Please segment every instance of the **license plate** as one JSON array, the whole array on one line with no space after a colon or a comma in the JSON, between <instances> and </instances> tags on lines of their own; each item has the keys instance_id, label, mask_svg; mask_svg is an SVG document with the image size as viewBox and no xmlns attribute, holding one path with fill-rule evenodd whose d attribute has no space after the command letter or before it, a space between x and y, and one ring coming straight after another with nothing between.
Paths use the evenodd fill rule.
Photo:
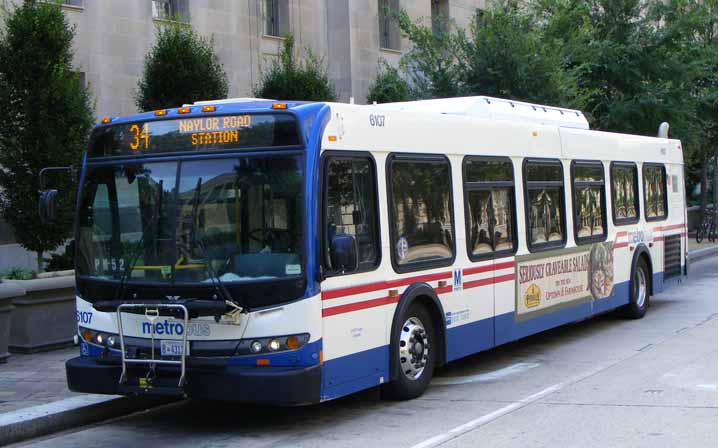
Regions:
<instances>
[{"instance_id":1,"label":"license plate","mask_svg":"<svg viewBox=\"0 0 718 448\"><path fill-rule=\"evenodd\" d=\"M161 340L161 356L170 356L179 357L183 355L183 341L167 340ZM187 354L189 357L189 350L187 350Z\"/></svg>"}]
</instances>

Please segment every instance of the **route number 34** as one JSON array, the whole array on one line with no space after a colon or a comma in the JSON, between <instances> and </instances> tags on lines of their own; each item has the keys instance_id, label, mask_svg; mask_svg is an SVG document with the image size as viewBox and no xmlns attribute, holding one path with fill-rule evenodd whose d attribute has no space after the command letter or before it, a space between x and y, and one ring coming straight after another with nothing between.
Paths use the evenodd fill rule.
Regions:
<instances>
[{"instance_id":1,"label":"route number 34","mask_svg":"<svg viewBox=\"0 0 718 448\"><path fill-rule=\"evenodd\" d=\"M374 114L370 114L369 117L369 121L371 126L374 127L384 127L385 125L385 115Z\"/></svg>"}]
</instances>

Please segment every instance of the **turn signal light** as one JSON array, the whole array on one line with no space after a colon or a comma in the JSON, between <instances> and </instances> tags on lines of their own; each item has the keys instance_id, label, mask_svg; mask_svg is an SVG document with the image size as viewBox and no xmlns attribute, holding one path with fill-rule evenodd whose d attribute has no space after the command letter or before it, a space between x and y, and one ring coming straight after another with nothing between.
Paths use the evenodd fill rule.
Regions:
<instances>
[{"instance_id":1,"label":"turn signal light","mask_svg":"<svg viewBox=\"0 0 718 448\"><path fill-rule=\"evenodd\" d=\"M256 361L256 365L261 366L265 366L270 365L270 360L268 359L257 359Z\"/></svg>"},{"instance_id":2,"label":"turn signal light","mask_svg":"<svg viewBox=\"0 0 718 448\"><path fill-rule=\"evenodd\" d=\"M89 329L85 329L81 334L84 341L91 342L93 341L93 333Z\"/></svg>"},{"instance_id":3,"label":"turn signal light","mask_svg":"<svg viewBox=\"0 0 718 448\"><path fill-rule=\"evenodd\" d=\"M336 142L337 140L337 136L335 135L329 135L328 138L329 141L332 142Z\"/></svg>"},{"instance_id":4,"label":"turn signal light","mask_svg":"<svg viewBox=\"0 0 718 448\"><path fill-rule=\"evenodd\" d=\"M162 109L160 110L156 110L154 113L155 116L163 116L167 115L167 111L166 109Z\"/></svg>"},{"instance_id":5,"label":"turn signal light","mask_svg":"<svg viewBox=\"0 0 718 448\"><path fill-rule=\"evenodd\" d=\"M276 109L274 110L280 109L282 110L287 109L287 104L285 103L275 103L272 105L272 109Z\"/></svg>"},{"instance_id":6,"label":"turn signal light","mask_svg":"<svg viewBox=\"0 0 718 448\"><path fill-rule=\"evenodd\" d=\"M182 107L178 109L178 114L186 114L190 112L190 108L188 107Z\"/></svg>"},{"instance_id":7,"label":"turn signal light","mask_svg":"<svg viewBox=\"0 0 718 448\"><path fill-rule=\"evenodd\" d=\"M103 123L101 124L106 124L110 123L111 120L110 117L103 117L101 121Z\"/></svg>"},{"instance_id":8,"label":"turn signal light","mask_svg":"<svg viewBox=\"0 0 718 448\"><path fill-rule=\"evenodd\" d=\"M202 106L202 112L214 112L216 109L216 107L212 105Z\"/></svg>"}]
</instances>

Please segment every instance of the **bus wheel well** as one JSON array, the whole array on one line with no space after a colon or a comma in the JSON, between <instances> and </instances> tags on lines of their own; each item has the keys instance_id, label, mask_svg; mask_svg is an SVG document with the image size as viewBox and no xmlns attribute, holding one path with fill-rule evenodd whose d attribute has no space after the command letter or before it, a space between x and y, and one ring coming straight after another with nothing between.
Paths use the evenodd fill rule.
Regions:
<instances>
[{"instance_id":1,"label":"bus wheel well","mask_svg":"<svg viewBox=\"0 0 718 448\"><path fill-rule=\"evenodd\" d=\"M648 290L651 295L653 295L653 268L651 260L649 255L646 251L639 254L638 259L643 260L648 269L649 278L648 279Z\"/></svg>"},{"instance_id":2,"label":"bus wheel well","mask_svg":"<svg viewBox=\"0 0 718 448\"><path fill-rule=\"evenodd\" d=\"M419 295L414 298L414 301L422 304L429 313L432 319L432 323L436 331L438 338L436 346L438 356L436 359L437 367L446 364L446 341L445 332L446 328L444 314L435 300L427 295Z\"/></svg>"}]
</instances>

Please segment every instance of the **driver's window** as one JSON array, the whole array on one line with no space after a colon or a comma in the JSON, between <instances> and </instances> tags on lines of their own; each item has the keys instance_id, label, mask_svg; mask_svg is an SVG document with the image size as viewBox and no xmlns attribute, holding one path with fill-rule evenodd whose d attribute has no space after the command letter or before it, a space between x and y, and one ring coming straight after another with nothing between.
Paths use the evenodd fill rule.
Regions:
<instances>
[{"instance_id":1,"label":"driver's window","mask_svg":"<svg viewBox=\"0 0 718 448\"><path fill-rule=\"evenodd\" d=\"M325 245L327 253L326 262L329 266L329 250L332 239L338 235L351 235L356 239L358 252L359 270L368 270L378 265L379 257L379 242L377 224L377 205L374 162L368 157L353 157L333 156L327 158L325 168L326 201L324 209L325 217Z\"/></svg>"}]
</instances>

